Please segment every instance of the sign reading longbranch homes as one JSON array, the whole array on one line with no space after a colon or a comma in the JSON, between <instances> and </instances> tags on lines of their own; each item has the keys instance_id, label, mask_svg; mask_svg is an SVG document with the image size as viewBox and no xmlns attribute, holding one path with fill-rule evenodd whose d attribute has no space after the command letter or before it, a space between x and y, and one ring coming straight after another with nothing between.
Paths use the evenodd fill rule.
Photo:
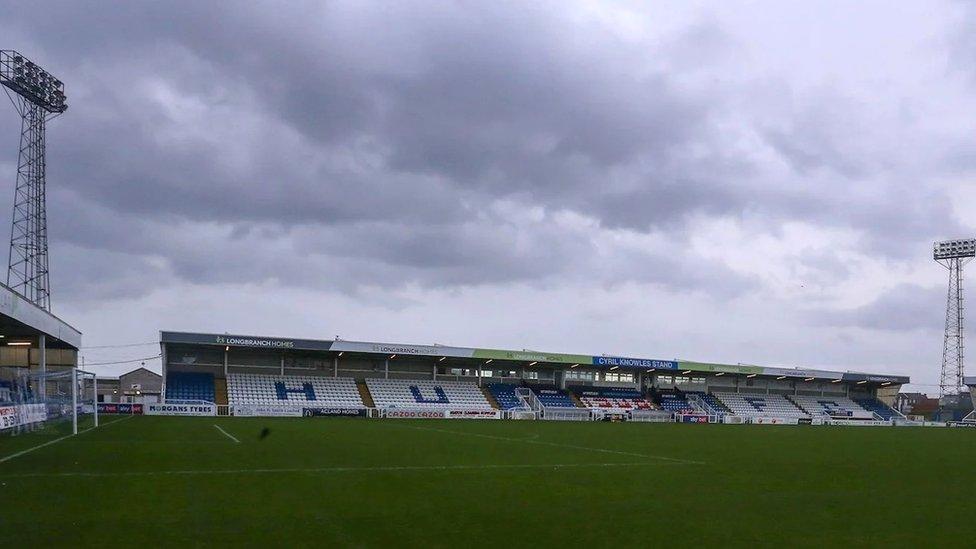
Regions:
<instances>
[{"instance_id":1,"label":"sign reading longbranch homes","mask_svg":"<svg viewBox=\"0 0 976 549\"><path fill-rule=\"evenodd\" d=\"M286 349L295 348L295 341L276 339L227 336L216 336L215 340L218 345L255 347Z\"/></svg>"},{"instance_id":2,"label":"sign reading longbranch homes","mask_svg":"<svg viewBox=\"0 0 976 549\"><path fill-rule=\"evenodd\" d=\"M331 347L331 351L340 351L370 353L378 354L441 357L445 356L463 358L470 358L474 353L474 349L433 345L418 345L387 343L378 343L360 342L339 340L334 342Z\"/></svg>"},{"instance_id":3,"label":"sign reading longbranch homes","mask_svg":"<svg viewBox=\"0 0 976 549\"><path fill-rule=\"evenodd\" d=\"M194 416L216 416L216 405L196 404L146 404L144 407L144 415Z\"/></svg>"}]
</instances>

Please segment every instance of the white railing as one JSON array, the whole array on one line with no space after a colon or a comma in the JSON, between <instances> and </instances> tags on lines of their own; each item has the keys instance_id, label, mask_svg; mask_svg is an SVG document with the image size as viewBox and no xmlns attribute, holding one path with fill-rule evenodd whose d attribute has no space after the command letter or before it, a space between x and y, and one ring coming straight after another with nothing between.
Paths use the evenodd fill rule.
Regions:
<instances>
[{"instance_id":1,"label":"white railing","mask_svg":"<svg viewBox=\"0 0 976 549\"><path fill-rule=\"evenodd\" d=\"M540 401L531 389L526 387L517 387L515 391L516 397L530 410L536 412L540 412L543 407Z\"/></svg>"},{"instance_id":2,"label":"white railing","mask_svg":"<svg viewBox=\"0 0 976 549\"><path fill-rule=\"evenodd\" d=\"M630 411L630 421L643 422L674 422L674 414L666 410L646 410L634 409Z\"/></svg>"},{"instance_id":3,"label":"white railing","mask_svg":"<svg viewBox=\"0 0 976 549\"><path fill-rule=\"evenodd\" d=\"M727 413L722 410L718 409L708 403L706 399L699 394L695 393L687 393L687 400L699 411L709 416L709 421L717 423L721 421L721 417Z\"/></svg>"},{"instance_id":4,"label":"white railing","mask_svg":"<svg viewBox=\"0 0 976 549\"><path fill-rule=\"evenodd\" d=\"M595 418L589 409L579 408L553 407L547 407L543 406L540 418L546 420L577 421L590 421Z\"/></svg>"}]
</instances>

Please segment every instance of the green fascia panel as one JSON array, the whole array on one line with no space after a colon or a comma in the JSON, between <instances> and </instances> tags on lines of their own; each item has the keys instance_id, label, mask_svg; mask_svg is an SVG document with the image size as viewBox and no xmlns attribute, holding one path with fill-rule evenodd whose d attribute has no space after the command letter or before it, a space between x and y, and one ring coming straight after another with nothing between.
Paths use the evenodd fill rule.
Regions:
<instances>
[{"instance_id":1,"label":"green fascia panel","mask_svg":"<svg viewBox=\"0 0 976 549\"><path fill-rule=\"evenodd\" d=\"M590 365L592 360L592 356L586 355L565 354L557 353L549 353L530 351L518 351L487 349L481 349L475 348L473 358L502 360L525 362L539 362Z\"/></svg>"}]
</instances>

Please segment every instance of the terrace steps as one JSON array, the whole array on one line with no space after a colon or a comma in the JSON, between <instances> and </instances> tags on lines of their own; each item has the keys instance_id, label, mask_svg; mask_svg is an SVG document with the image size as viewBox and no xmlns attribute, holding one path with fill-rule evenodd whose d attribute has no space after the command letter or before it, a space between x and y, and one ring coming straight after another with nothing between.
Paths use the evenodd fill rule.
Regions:
<instances>
[{"instance_id":1,"label":"terrace steps","mask_svg":"<svg viewBox=\"0 0 976 549\"><path fill-rule=\"evenodd\" d=\"M484 386L480 387L482 392L488 401L494 409L502 409L499 403L494 396L490 392L487 387Z\"/></svg>"},{"instance_id":2,"label":"terrace steps","mask_svg":"<svg viewBox=\"0 0 976 549\"><path fill-rule=\"evenodd\" d=\"M376 408L375 404L366 384L363 380L357 380L356 383L360 396L365 407L370 408Z\"/></svg>"},{"instance_id":3,"label":"terrace steps","mask_svg":"<svg viewBox=\"0 0 976 549\"><path fill-rule=\"evenodd\" d=\"M216 405L228 405L228 395L226 378L214 378L215 402Z\"/></svg>"}]
</instances>

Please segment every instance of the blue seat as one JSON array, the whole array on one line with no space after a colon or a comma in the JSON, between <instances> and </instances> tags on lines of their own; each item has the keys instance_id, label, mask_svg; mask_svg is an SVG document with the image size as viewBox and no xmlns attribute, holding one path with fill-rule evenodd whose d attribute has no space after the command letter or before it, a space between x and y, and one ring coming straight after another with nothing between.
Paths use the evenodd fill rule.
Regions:
<instances>
[{"instance_id":1,"label":"blue seat","mask_svg":"<svg viewBox=\"0 0 976 549\"><path fill-rule=\"evenodd\" d=\"M201 372L168 372L166 387L166 400L201 400L211 402L215 402L215 388L213 374Z\"/></svg>"}]
</instances>

